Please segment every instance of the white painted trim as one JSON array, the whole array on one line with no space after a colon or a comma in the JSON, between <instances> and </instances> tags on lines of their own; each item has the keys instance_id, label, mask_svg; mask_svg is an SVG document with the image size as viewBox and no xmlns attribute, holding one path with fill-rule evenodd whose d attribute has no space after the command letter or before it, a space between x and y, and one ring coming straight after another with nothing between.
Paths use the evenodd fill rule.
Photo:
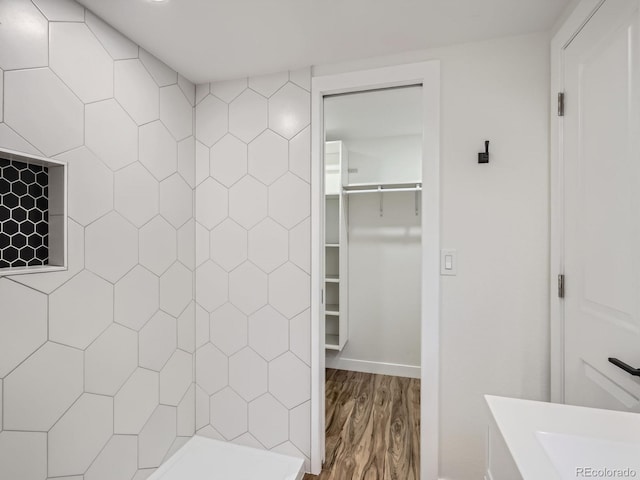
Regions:
<instances>
[{"instance_id":1,"label":"white painted trim","mask_svg":"<svg viewBox=\"0 0 640 480\"><path fill-rule=\"evenodd\" d=\"M564 272L564 258L563 254L564 238L563 224L564 220L564 195L563 186L564 182L563 146L563 118L557 116L557 93L564 91L563 60L563 52L570 42L602 4L606 0L582 0L568 17L551 41L551 70L550 147L550 382L551 402L564 403L564 328L563 301L557 297L557 277Z\"/></svg>"},{"instance_id":2,"label":"white painted trim","mask_svg":"<svg viewBox=\"0 0 640 480\"><path fill-rule=\"evenodd\" d=\"M336 369L360 372L376 374L415 378L421 378L421 370L420 366L409 365L353 359L338 357L326 359L326 367Z\"/></svg>"},{"instance_id":3,"label":"white painted trim","mask_svg":"<svg viewBox=\"0 0 640 480\"><path fill-rule=\"evenodd\" d=\"M440 233L440 61L431 61L317 77L312 78L312 164L311 168L312 202L312 258L311 333L312 339L311 378L311 470L315 475L320 472L324 455L324 369L325 365L323 307L321 302L323 241L323 213L322 206L324 122L323 115L323 99L324 95L360 91L370 89L419 84L423 84L423 158L422 231L421 360L421 480L437 480L439 469L439 358L440 286L439 265Z\"/></svg>"}]
</instances>

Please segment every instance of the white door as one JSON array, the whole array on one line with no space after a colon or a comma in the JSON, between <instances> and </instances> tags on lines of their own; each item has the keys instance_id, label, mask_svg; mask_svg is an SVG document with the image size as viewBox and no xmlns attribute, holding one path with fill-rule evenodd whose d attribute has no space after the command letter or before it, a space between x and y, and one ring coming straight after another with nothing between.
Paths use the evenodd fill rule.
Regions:
<instances>
[{"instance_id":1,"label":"white door","mask_svg":"<svg viewBox=\"0 0 640 480\"><path fill-rule=\"evenodd\" d=\"M565 111L563 135L564 148L564 247L566 284L565 301L565 403L640 412L640 377L631 375L608 361L611 356L640 369L640 149L640 95L639 0L606 0L564 51Z\"/></svg>"}]
</instances>

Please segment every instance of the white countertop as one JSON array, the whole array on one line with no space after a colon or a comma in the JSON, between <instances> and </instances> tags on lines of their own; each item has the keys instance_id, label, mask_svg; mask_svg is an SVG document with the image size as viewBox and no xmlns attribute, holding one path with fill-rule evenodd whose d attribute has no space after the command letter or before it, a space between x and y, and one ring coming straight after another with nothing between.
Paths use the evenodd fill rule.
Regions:
<instances>
[{"instance_id":1,"label":"white countertop","mask_svg":"<svg viewBox=\"0 0 640 480\"><path fill-rule=\"evenodd\" d=\"M596 442L623 442L633 444L640 448L640 414L565 405L493 396L486 395L485 398L494 419L524 480L563 480L538 438L540 431L597 440Z\"/></svg>"}]
</instances>

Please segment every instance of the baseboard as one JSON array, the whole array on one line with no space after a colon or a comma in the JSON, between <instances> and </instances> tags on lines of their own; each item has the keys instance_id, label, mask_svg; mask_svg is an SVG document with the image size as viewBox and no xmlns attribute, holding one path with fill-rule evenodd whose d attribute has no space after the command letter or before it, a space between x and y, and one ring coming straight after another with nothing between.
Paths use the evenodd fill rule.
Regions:
<instances>
[{"instance_id":1,"label":"baseboard","mask_svg":"<svg viewBox=\"0 0 640 480\"><path fill-rule=\"evenodd\" d=\"M397 376L413 378L421 378L421 370L419 366L415 366L391 363L377 362L344 358L334 358L326 357L326 367L329 368L377 374Z\"/></svg>"}]
</instances>

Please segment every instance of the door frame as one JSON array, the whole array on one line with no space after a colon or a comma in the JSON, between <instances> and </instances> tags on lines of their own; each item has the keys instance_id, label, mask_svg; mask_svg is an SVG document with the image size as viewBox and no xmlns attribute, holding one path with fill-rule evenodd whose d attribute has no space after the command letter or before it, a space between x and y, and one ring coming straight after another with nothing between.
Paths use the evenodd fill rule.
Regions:
<instances>
[{"instance_id":1,"label":"door frame","mask_svg":"<svg viewBox=\"0 0 640 480\"><path fill-rule=\"evenodd\" d=\"M550 391L551 402L565 403L564 382L564 303L558 296L557 284L559 275L564 274L564 198L563 117L557 115L558 105L557 93L564 91L564 51L576 36L606 0L581 0L560 27L551 42L551 95L550 118L550 267ZM566 99L570 103L572 99Z\"/></svg>"},{"instance_id":2,"label":"door frame","mask_svg":"<svg viewBox=\"0 0 640 480\"><path fill-rule=\"evenodd\" d=\"M420 451L422 480L437 480L439 471L439 391L440 363L439 358L440 294L440 61L431 61L316 77L312 78L311 133L312 137L311 180L311 422L311 473L320 474L325 452L324 409L325 391L324 378L325 358L322 292L324 280L321 276L324 244L323 206L324 198L324 122L323 99L326 95L364 91L373 89L422 84L423 123L421 219L422 225L421 343L421 442Z\"/></svg>"}]
</instances>

